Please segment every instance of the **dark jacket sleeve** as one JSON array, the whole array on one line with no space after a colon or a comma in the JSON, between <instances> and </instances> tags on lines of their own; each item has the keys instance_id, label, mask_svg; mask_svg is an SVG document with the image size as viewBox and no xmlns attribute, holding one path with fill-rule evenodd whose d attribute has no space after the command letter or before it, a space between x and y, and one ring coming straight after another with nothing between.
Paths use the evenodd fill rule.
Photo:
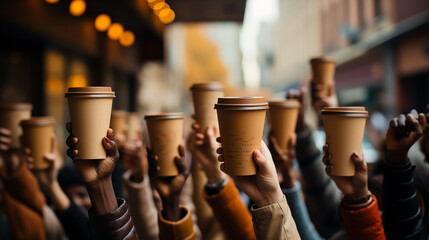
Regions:
<instances>
[{"instance_id":1,"label":"dark jacket sleeve","mask_svg":"<svg viewBox=\"0 0 429 240\"><path fill-rule=\"evenodd\" d=\"M90 234L88 228L88 215L79 208L72 199L70 199L70 204L69 208L64 211L55 211L56 214L61 223L68 238L72 240L76 239L79 240L91 240Z\"/></svg>"},{"instance_id":2,"label":"dark jacket sleeve","mask_svg":"<svg viewBox=\"0 0 429 240\"><path fill-rule=\"evenodd\" d=\"M385 232L387 239L427 239L427 233L423 226L422 214L414 184L413 175L415 168L409 160L406 164L399 166L394 166L384 162L384 174L382 210L383 212L383 221Z\"/></svg>"},{"instance_id":3,"label":"dark jacket sleeve","mask_svg":"<svg viewBox=\"0 0 429 240\"><path fill-rule=\"evenodd\" d=\"M384 240L386 239L384 231L376 197L372 195L373 200L371 204L361 209L354 210L350 210L344 207L344 205L340 203L339 209L339 213L345 229L346 235L348 240L358 240L363 239L380 240Z\"/></svg>"},{"instance_id":4,"label":"dark jacket sleeve","mask_svg":"<svg viewBox=\"0 0 429 240\"><path fill-rule=\"evenodd\" d=\"M90 209L89 214L89 228L92 239L109 240L137 240L138 236L132 219L125 200L118 197L118 208L111 212L103 215L99 215L92 213L92 209Z\"/></svg>"}]
</instances>

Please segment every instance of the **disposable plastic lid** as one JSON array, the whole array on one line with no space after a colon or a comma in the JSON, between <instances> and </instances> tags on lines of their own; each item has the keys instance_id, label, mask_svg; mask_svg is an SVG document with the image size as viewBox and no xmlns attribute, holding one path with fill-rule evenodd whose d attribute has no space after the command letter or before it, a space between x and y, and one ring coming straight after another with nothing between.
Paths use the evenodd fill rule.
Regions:
<instances>
[{"instance_id":1,"label":"disposable plastic lid","mask_svg":"<svg viewBox=\"0 0 429 240\"><path fill-rule=\"evenodd\" d=\"M264 97L220 97L222 98L218 98L218 102L219 103L215 104L215 109L221 109L240 110L264 110L268 109L268 104L265 99Z\"/></svg>"},{"instance_id":2,"label":"disposable plastic lid","mask_svg":"<svg viewBox=\"0 0 429 240\"><path fill-rule=\"evenodd\" d=\"M27 110L31 111L33 108L32 104L30 103L0 103L0 109L3 110Z\"/></svg>"},{"instance_id":3,"label":"disposable plastic lid","mask_svg":"<svg viewBox=\"0 0 429 240\"><path fill-rule=\"evenodd\" d=\"M68 90L65 94L65 97L81 97L86 96L97 97L115 97L115 92L111 91L111 87L101 86L91 86L87 87L80 87L68 88Z\"/></svg>"},{"instance_id":4,"label":"disposable plastic lid","mask_svg":"<svg viewBox=\"0 0 429 240\"><path fill-rule=\"evenodd\" d=\"M160 114L155 114L145 115L144 118L146 120L158 120L175 119L184 119L184 113L162 113Z\"/></svg>"},{"instance_id":5,"label":"disposable plastic lid","mask_svg":"<svg viewBox=\"0 0 429 240\"><path fill-rule=\"evenodd\" d=\"M322 115L340 115L350 117L368 117L368 113L365 109L365 107L325 107L321 112Z\"/></svg>"},{"instance_id":6,"label":"disposable plastic lid","mask_svg":"<svg viewBox=\"0 0 429 240\"><path fill-rule=\"evenodd\" d=\"M206 82L204 83L199 83L193 84L190 90L198 90L215 91L223 91L224 89L223 85L221 83L217 82Z\"/></svg>"},{"instance_id":7,"label":"disposable plastic lid","mask_svg":"<svg viewBox=\"0 0 429 240\"><path fill-rule=\"evenodd\" d=\"M299 108L300 106L300 102L296 100L270 100L268 103L269 107L272 108Z\"/></svg>"},{"instance_id":8,"label":"disposable plastic lid","mask_svg":"<svg viewBox=\"0 0 429 240\"><path fill-rule=\"evenodd\" d=\"M334 60L336 59L331 56L318 56L320 57L315 57L310 60L310 63L325 62L330 62L335 63L336 61Z\"/></svg>"},{"instance_id":9,"label":"disposable plastic lid","mask_svg":"<svg viewBox=\"0 0 429 240\"><path fill-rule=\"evenodd\" d=\"M45 116L47 117L33 117L29 119L23 120L20 123L21 126L27 125L38 126L43 126L54 125L55 121L53 117Z\"/></svg>"}]
</instances>

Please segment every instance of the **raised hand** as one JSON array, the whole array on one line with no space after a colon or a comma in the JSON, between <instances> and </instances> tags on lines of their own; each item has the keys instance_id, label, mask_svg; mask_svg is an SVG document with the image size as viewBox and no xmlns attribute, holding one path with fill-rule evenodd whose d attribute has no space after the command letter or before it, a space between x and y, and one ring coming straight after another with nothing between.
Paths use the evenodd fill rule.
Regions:
<instances>
[{"instance_id":1,"label":"raised hand","mask_svg":"<svg viewBox=\"0 0 429 240\"><path fill-rule=\"evenodd\" d=\"M107 133L107 137L103 138L102 142L107 154L106 159L100 160L78 160L74 158L78 155L78 151L76 148L76 144L78 143L78 139L72 135L72 123L67 123L66 127L70 134L67 139L66 144L70 147L67 151L68 156L73 159L75 165L81 174L83 179L85 183L93 182L101 179L105 179L110 177L119 159L119 155L112 129L108 129Z\"/></svg>"},{"instance_id":2,"label":"raised hand","mask_svg":"<svg viewBox=\"0 0 429 240\"><path fill-rule=\"evenodd\" d=\"M54 134L52 134L51 139L51 148L50 152L44 155L44 159L49 165L47 169L34 169L34 166L33 159L29 159L28 165L30 169L32 169L34 174L38 180L43 189L51 188L57 181L57 179L59 168L59 163L57 158L55 154L56 144L56 138Z\"/></svg>"},{"instance_id":3,"label":"raised hand","mask_svg":"<svg viewBox=\"0 0 429 240\"><path fill-rule=\"evenodd\" d=\"M31 152L29 148L19 149L15 149L11 147L11 131L4 128L0 128L0 155L2 160L5 165L7 173L11 174L18 170L22 163L32 161Z\"/></svg>"},{"instance_id":4,"label":"raised hand","mask_svg":"<svg viewBox=\"0 0 429 240\"><path fill-rule=\"evenodd\" d=\"M122 165L127 169L131 171L130 179L135 182L139 182L143 181L144 175L148 174L148 165L147 156L141 140L137 140L131 143L124 143L121 148L121 157Z\"/></svg>"},{"instance_id":5,"label":"raised hand","mask_svg":"<svg viewBox=\"0 0 429 240\"><path fill-rule=\"evenodd\" d=\"M302 87L300 91L295 90L291 90L287 93L286 98L289 99L294 99L299 101L300 103L300 107L298 115L296 130L295 132L298 134L302 132L306 129L305 118L305 96L307 92L307 87Z\"/></svg>"},{"instance_id":6,"label":"raised hand","mask_svg":"<svg viewBox=\"0 0 429 240\"><path fill-rule=\"evenodd\" d=\"M67 123L66 127L70 134L66 142L69 147L67 151L68 156L73 159L74 164L80 173L88 191L92 204L93 211L97 214L105 214L111 212L117 208L117 202L112 183L111 176L115 167L115 166L119 159L119 155L112 129L107 129L107 137L103 138L102 143L106 151L107 158L100 160L79 160L74 158L79 154L76 146L78 139L72 135L72 123Z\"/></svg>"},{"instance_id":7,"label":"raised hand","mask_svg":"<svg viewBox=\"0 0 429 240\"><path fill-rule=\"evenodd\" d=\"M402 114L390 121L389 127L387 131L386 138L386 152L387 160L390 164L397 165L401 165L407 163L408 159L407 156L408 152L411 147L421 136L426 127L427 121L425 115L422 113L419 114L416 110L412 110L409 114L405 115Z\"/></svg>"},{"instance_id":8,"label":"raised hand","mask_svg":"<svg viewBox=\"0 0 429 240\"><path fill-rule=\"evenodd\" d=\"M338 101L335 90L335 81L331 86L331 94L330 96L326 94L323 90L323 86L319 83L319 84L313 81L311 81L311 89L312 101L312 105L316 113L320 116L321 114L321 110L326 107L334 107L338 106Z\"/></svg>"},{"instance_id":9,"label":"raised hand","mask_svg":"<svg viewBox=\"0 0 429 240\"><path fill-rule=\"evenodd\" d=\"M293 135L293 137L289 143L288 147L289 151L282 150L278 144L276 139L271 132L268 138L269 142L268 147L272 155L273 160L276 167L277 172L279 175L279 181L285 188L290 189L294 187L294 182L296 179L295 174L293 170L293 161L296 155L295 149L296 141L296 135Z\"/></svg>"},{"instance_id":10,"label":"raised hand","mask_svg":"<svg viewBox=\"0 0 429 240\"><path fill-rule=\"evenodd\" d=\"M278 180L275 166L268 148L265 143L261 141L261 150L255 150L253 154L253 159L257 167L257 174L250 176L231 176L234 180L237 185L250 197L257 207L263 207L277 202L281 200L283 196L283 194L278 183ZM217 159L222 162L221 166L221 170L225 170L224 157L222 147L217 149L217 153L221 155ZM216 139L220 144L220 137Z\"/></svg>"},{"instance_id":11,"label":"raised hand","mask_svg":"<svg viewBox=\"0 0 429 240\"><path fill-rule=\"evenodd\" d=\"M199 127L198 123L193 123L192 127L195 132L189 136L187 143L191 152L193 157L192 159L197 162L205 173L209 184L213 184L225 178L225 174L220 170L219 166L220 164L217 160L217 155L216 150L219 146L219 143L216 142L216 136L218 136L218 130L216 126L208 126L204 134L202 133L198 133Z\"/></svg>"},{"instance_id":12,"label":"raised hand","mask_svg":"<svg viewBox=\"0 0 429 240\"><path fill-rule=\"evenodd\" d=\"M160 169L158 162L159 161L158 156L154 154L151 147L147 147L147 151L149 163L149 176L151 180L151 184L153 188L157 191L161 199L163 207L163 216L168 220L172 221L176 221L180 219L179 198L181 192L188 176L189 177L190 163L185 163L184 148L181 144L178 148L178 155L174 160L179 173L177 176L165 177L161 176L157 176L157 173Z\"/></svg>"},{"instance_id":13,"label":"raised hand","mask_svg":"<svg viewBox=\"0 0 429 240\"><path fill-rule=\"evenodd\" d=\"M355 176L334 176L330 174L332 167L330 163L331 156L329 152L329 146L326 144L323 148L324 155L323 158L323 162L326 166L325 170L327 174L336 184L338 188L342 191L344 195L344 199L350 201L358 200L366 197L369 195L367 183L368 179L368 175L367 166L362 154L360 155L356 152L352 154L351 158L355 165L356 172Z\"/></svg>"}]
</instances>

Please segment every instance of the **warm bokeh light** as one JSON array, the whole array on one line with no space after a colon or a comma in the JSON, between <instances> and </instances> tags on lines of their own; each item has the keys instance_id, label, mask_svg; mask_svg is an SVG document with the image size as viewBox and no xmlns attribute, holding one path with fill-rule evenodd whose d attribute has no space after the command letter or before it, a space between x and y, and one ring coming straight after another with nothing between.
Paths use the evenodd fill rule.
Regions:
<instances>
[{"instance_id":1,"label":"warm bokeh light","mask_svg":"<svg viewBox=\"0 0 429 240\"><path fill-rule=\"evenodd\" d=\"M86 2L83 0L72 0L71 4L70 2L70 6L69 10L71 15L76 16L80 16L85 12L86 8Z\"/></svg>"},{"instance_id":2,"label":"warm bokeh light","mask_svg":"<svg viewBox=\"0 0 429 240\"><path fill-rule=\"evenodd\" d=\"M152 8L157 4L160 3L165 2L165 0L147 0L149 7Z\"/></svg>"},{"instance_id":3,"label":"warm bokeh light","mask_svg":"<svg viewBox=\"0 0 429 240\"><path fill-rule=\"evenodd\" d=\"M95 20L95 27L97 30L102 32L107 31L111 24L111 18L106 14L100 14Z\"/></svg>"},{"instance_id":4,"label":"warm bokeh light","mask_svg":"<svg viewBox=\"0 0 429 240\"><path fill-rule=\"evenodd\" d=\"M133 32L129 31L124 31L124 33L120 36L119 41L121 45L126 47L130 46L134 43L135 39Z\"/></svg>"},{"instance_id":5,"label":"warm bokeh light","mask_svg":"<svg viewBox=\"0 0 429 240\"><path fill-rule=\"evenodd\" d=\"M58 0L45 0L47 3L54 4L60 1Z\"/></svg>"},{"instance_id":6,"label":"warm bokeh light","mask_svg":"<svg viewBox=\"0 0 429 240\"><path fill-rule=\"evenodd\" d=\"M168 24L174 21L175 17L175 12L173 10L169 9L163 9L159 14L159 20L164 24Z\"/></svg>"},{"instance_id":7,"label":"warm bokeh light","mask_svg":"<svg viewBox=\"0 0 429 240\"><path fill-rule=\"evenodd\" d=\"M83 87L87 86L87 80L85 76L81 74L74 74L69 77L67 81L67 86L68 88L73 87Z\"/></svg>"},{"instance_id":8,"label":"warm bokeh light","mask_svg":"<svg viewBox=\"0 0 429 240\"><path fill-rule=\"evenodd\" d=\"M160 11L164 10L165 9L170 9L169 4L168 4L164 2L161 2L157 4L153 7L154 14L157 16L159 16Z\"/></svg>"},{"instance_id":9,"label":"warm bokeh light","mask_svg":"<svg viewBox=\"0 0 429 240\"><path fill-rule=\"evenodd\" d=\"M109 27L108 32L108 37L113 40L115 40L119 39L122 34L123 34L124 30L123 26L121 24L117 23L114 23Z\"/></svg>"}]
</instances>

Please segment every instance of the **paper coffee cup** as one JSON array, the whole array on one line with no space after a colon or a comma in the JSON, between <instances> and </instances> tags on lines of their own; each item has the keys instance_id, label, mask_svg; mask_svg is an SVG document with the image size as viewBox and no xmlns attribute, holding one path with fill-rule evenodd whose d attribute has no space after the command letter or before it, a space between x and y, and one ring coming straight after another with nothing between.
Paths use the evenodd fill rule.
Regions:
<instances>
[{"instance_id":1,"label":"paper coffee cup","mask_svg":"<svg viewBox=\"0 0 429 240\"><path fill-rule=\"evenodd\" d=\"M128 113L126 111L122 110L113 110L111 115L110 126L112 129L116 137L121 136L125 136L125 127L127 123L127 117Z\"/></svg>"},{"instance_id":2,"label":"paper coffee cup","mask_svg":"<svg viewBox=\"0 0 429 240\"><path fill-rule=\"evenodd\" d=\"M326 137L326 142L329 146L329 152L331 155L331 159L330 164L332 165L331 174L335 176L355 176L355 165L351 159L353 152L360 153L364 134L366 120L368 116L368 112L364 110L364 107L353 108L343 107L328 107L321 111Z\"/></svg>"},{"instance_id":3,"label":"paper coffee cup","mask_svg":"<svg viewBox=\"0 0 429 240\"><path fill-rule=\"evenodd\" d=\"M20 143L19 138L22 134L22 130L19 123L23 120L31 118L31 113L33 106L29 103L4 103L0 105L0 127L5 128L11 131L11 147L16 148L20 147Z\"/></svg>"},{"instance_id":4,"label":"paper coffee cup","mask_svg":"<svg viewBox=\"0 0 429 240\"><path fill-rule=\"evenodd\" d=\"M128 113L127 123L128 127L127 134L127 140L129 141L136 140L138 136L139 131L142 127L141 126L141 120L140 115L138 112L134 112L132 113Z\"/></svg>"},{"instance_id":5,"label":"paper coffee cup","mask_svg":"<svg viewBox=\"0 0 429 240\"><path fill-rule=\"evenodd\" d=\"M288 151L290 150L288 147L291 140L296 127L297 122L300 103L296 100L285 100L281 101L269 101L269 117L270 121L271 129L276 139L278 144L282 150Z\"/></svg>"},{"instance_id":6,"label":"paper coffee cup","mask_svg":"<svg viewBox=\"0 0 429 240\"><path fill-rule=\"evenodd\" d=\"M109 127L111 115L113 98L115 97L115 93L111 91L111 87L80 87L78 88L69 88L67 93L65 95L68 101L69 112L72 124L72 132L74 136L78 138L77 148L78 152L76 159L82 160L99 159L106 159L106 152L103 146L102 141L107 134Z\"/></svg>"},{"instance_id":7,"label":"paper coffee cup","mask_svg":"<svg viewBox=\"0 0 429 240\"><path fill-rule=\"evenodd\" d=\"M217 114L213 107L217 103L217 99L224 96L224 90L223 86L219 83L215 82L209 82L207 83L198 83L193 85L190 89L192 92L194 107L196 119L196 123L200 125L199 132L204 133L207 127L211 125L218 126Z\"/></svg>"},{"instance_id":8,"label":"paper coffee cup","mask_svg":"<svg viewBox=\"0 0 429 240\"><path fill-rule=\"evenodd\" d=\"M256 175L256 167L252 157L255 150L260 150L260 146L262 138L266 112L268 108L268 104L263 97L224 97L219 99L214 109L217 109L218 120L225 165L225 171L230 175L237 176Z\"/></svg>"},{"instance_id":9,"label":"paper coffee cup","mask_svg":"<svg viewBox=\"0 0 429 240\"><path fill-rule=\"evenodd\" d=\"M44 155L51 152L52 144L52 138L54 131L54 126L55 120L51 117L34 117L29 119L21 121L20 125L22 126L23 132L23 140L24 146L31 150L31 155L34 161L33 163L35 169L45 169L49 167L49 163L44 159Z\"/></svg>"},{"instance_id":10,"label":"paper coffee cup","mask_svg":"<svg viewBox=\"0 0 429 240\"><path fill-rule=\"evenodd\" d=\"M329 56L323 56L319 57L313 58L310 61L312 71L313 79L314 82L322 85L323 87L323 92L329 96L332 95L331 89L333 82L335 71L335 69L336 63L334 58Z\"/></svg>"},{"instance_id":11,"label":"paper coffee cup","mask_svg":"<svg viewBox=\"0 0 429 240\"><path fill-rule=\"evenodd\" d=\"M163 113L165 114L145 115L145 119L147 127L150 143L154 154L158 156L158 162L160 169L157 174L157 176L178 176L178 170L175 163L175 157L179 155L178 148L182 141L184 118L184 113Z\"/></svg>"}]
</instances>

